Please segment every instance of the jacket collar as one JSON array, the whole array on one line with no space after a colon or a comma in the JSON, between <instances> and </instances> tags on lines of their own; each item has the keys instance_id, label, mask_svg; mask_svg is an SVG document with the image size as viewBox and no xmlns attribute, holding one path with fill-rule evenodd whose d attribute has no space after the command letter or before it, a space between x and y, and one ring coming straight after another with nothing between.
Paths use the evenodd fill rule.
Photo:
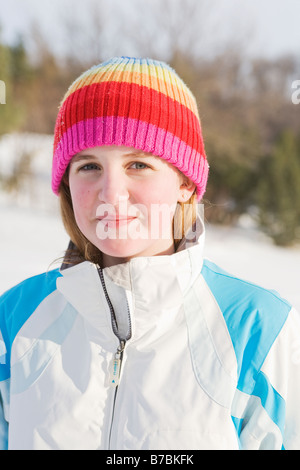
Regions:
<instances>
[{"instance_id":1,"label":"jacket collar","mask_svg":"<svg viewBox=\"0 0 300 470\"><path fill-rule=\"evenodd\" d=\"M132 290L134 282L146 271L153 270L170 271L177 276L183 293L186 288L200 272L203 264L203 254L205 238L205 231L204 224L199 214L195 223L186 236L181 242L177 249L176 253L169 255L146 257L139 257L133 258L128 262L109 267L103 269L105 276L109 277L111 281L127 290Z\"/></svg>"},{"instance_id":2,"label":"jacket collar","mask_svg":"<svg viewBox=\"0 0 300 470\"><path fill-rule=\"evenodd\" d=\"M132 258L129 262L102 269L108 294L119 321L125 321L128 299L134 301L135 311L143 310L143 316L148 312L151 316L148 321L155 322L155 315L153 311L153 306L159 306L157 314L161 318L161 310L167 311L181 304L187 291L202 270L204 241L205 235L202 220L198 217L196 235L192 238L188 233L186 239L182 241L176 253L169 255ZM102 288L97 265L89 262L84 262L61 271L62 276L57 279L57 287L68 302L98 330L111 331L111 315L105 294Z\"/></svg>"}]
</instances>

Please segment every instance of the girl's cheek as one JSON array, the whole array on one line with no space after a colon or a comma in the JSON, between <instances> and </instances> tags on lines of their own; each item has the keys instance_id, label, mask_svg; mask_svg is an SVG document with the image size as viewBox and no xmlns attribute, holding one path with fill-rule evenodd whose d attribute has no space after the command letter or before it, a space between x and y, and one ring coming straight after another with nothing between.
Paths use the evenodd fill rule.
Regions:
<instances>
[{"instance_id":1,"label":"girl's cheek","mask_svg":"<svg viewBox=\"0 0 300 470\"><path fill-rule=\"evenodd\" d=\"M89 188L83 187L80 185L74 185L70 187L71 192L71 196L74 209L77 207L88 208L90 204L91 196L91 192Z\"/></svg>"}]
</instances>

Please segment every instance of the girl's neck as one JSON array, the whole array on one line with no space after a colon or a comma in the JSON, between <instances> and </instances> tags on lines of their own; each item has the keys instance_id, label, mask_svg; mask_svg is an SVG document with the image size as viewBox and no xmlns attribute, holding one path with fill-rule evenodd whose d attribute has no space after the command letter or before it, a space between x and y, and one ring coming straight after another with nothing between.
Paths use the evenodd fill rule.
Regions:
<instances>
[{"instance_id":1,"label":"girl's neck","mask_svg":"<svg viewBox=\"0 0 300 470\"><path fill-rule=\"evenodd\" d=\"M115 265L122 264L128 262L132 259L138 257L162 256L171 255L175 253L175 249L174 240L169 242L171 243L164 248L164 249L151 252L147 252L147 250L133 256L123 257L118 257L112 256L108 254L102 253L102 266L103 268L110 267Z\"/></svg>"}]
</instances>

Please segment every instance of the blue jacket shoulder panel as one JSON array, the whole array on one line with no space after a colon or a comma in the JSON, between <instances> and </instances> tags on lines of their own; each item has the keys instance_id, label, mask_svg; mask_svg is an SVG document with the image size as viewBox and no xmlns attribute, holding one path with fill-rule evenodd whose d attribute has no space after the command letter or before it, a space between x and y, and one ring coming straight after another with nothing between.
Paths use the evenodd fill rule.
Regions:
<instances>
[{"instance_id":1,"label":"blue jacket shoulder panel","mask_svg":"<svg viewBox=\"0 0 300 470\"><path fill-rule=\"evenodd\" d=\"M0 332L6 348L7 352L10 353L10 349L16 335L21 328L42 301L56 289L56 280L61 275L58 268L35 276L27 279L5 292L0 298Z\"/></svg>"},{"instance_id":2,"label":"blue jacket shoulder panel","mask_svg":"<svg viewBox=\"0 0 300 470\"><path fill-rule=\"evenodd\" d=\"M241 391L251 394L255 385L256 377L271 347L284 324L291 309L291 305L274 291L271 291L233 276L209 261L205 259L202 270L202 274L218 304L226 322L231 338L237 359L239 380L238 387Z\"/></svg>"}]
</instances>

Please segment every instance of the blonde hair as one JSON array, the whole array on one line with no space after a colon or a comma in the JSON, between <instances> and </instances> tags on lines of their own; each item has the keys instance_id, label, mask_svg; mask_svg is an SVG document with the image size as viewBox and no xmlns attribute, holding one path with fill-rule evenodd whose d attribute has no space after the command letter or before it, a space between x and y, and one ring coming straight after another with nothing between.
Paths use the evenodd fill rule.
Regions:
<instances>
[{"instance_id":1,"label":"blonde hair","mask_svg":"<svg viewBox=\"0 0 300 470\"><path fill-rule=\"evenodd\" d=\"M84 261L89 261L102 266L102 252L86 238L79 228L75 218L70 190L68 183L68 172L67 170L61 183L59 192L61 217L66 231L71 239L71 245L66 251L64 259L64 264L77 264ZM174 249L176 251L180 243L195 222L197 215L197 195L195 191L189 200L183 203L178 202L175 212L173 222L173 227Z\"/></svg>"}]
</instances>

